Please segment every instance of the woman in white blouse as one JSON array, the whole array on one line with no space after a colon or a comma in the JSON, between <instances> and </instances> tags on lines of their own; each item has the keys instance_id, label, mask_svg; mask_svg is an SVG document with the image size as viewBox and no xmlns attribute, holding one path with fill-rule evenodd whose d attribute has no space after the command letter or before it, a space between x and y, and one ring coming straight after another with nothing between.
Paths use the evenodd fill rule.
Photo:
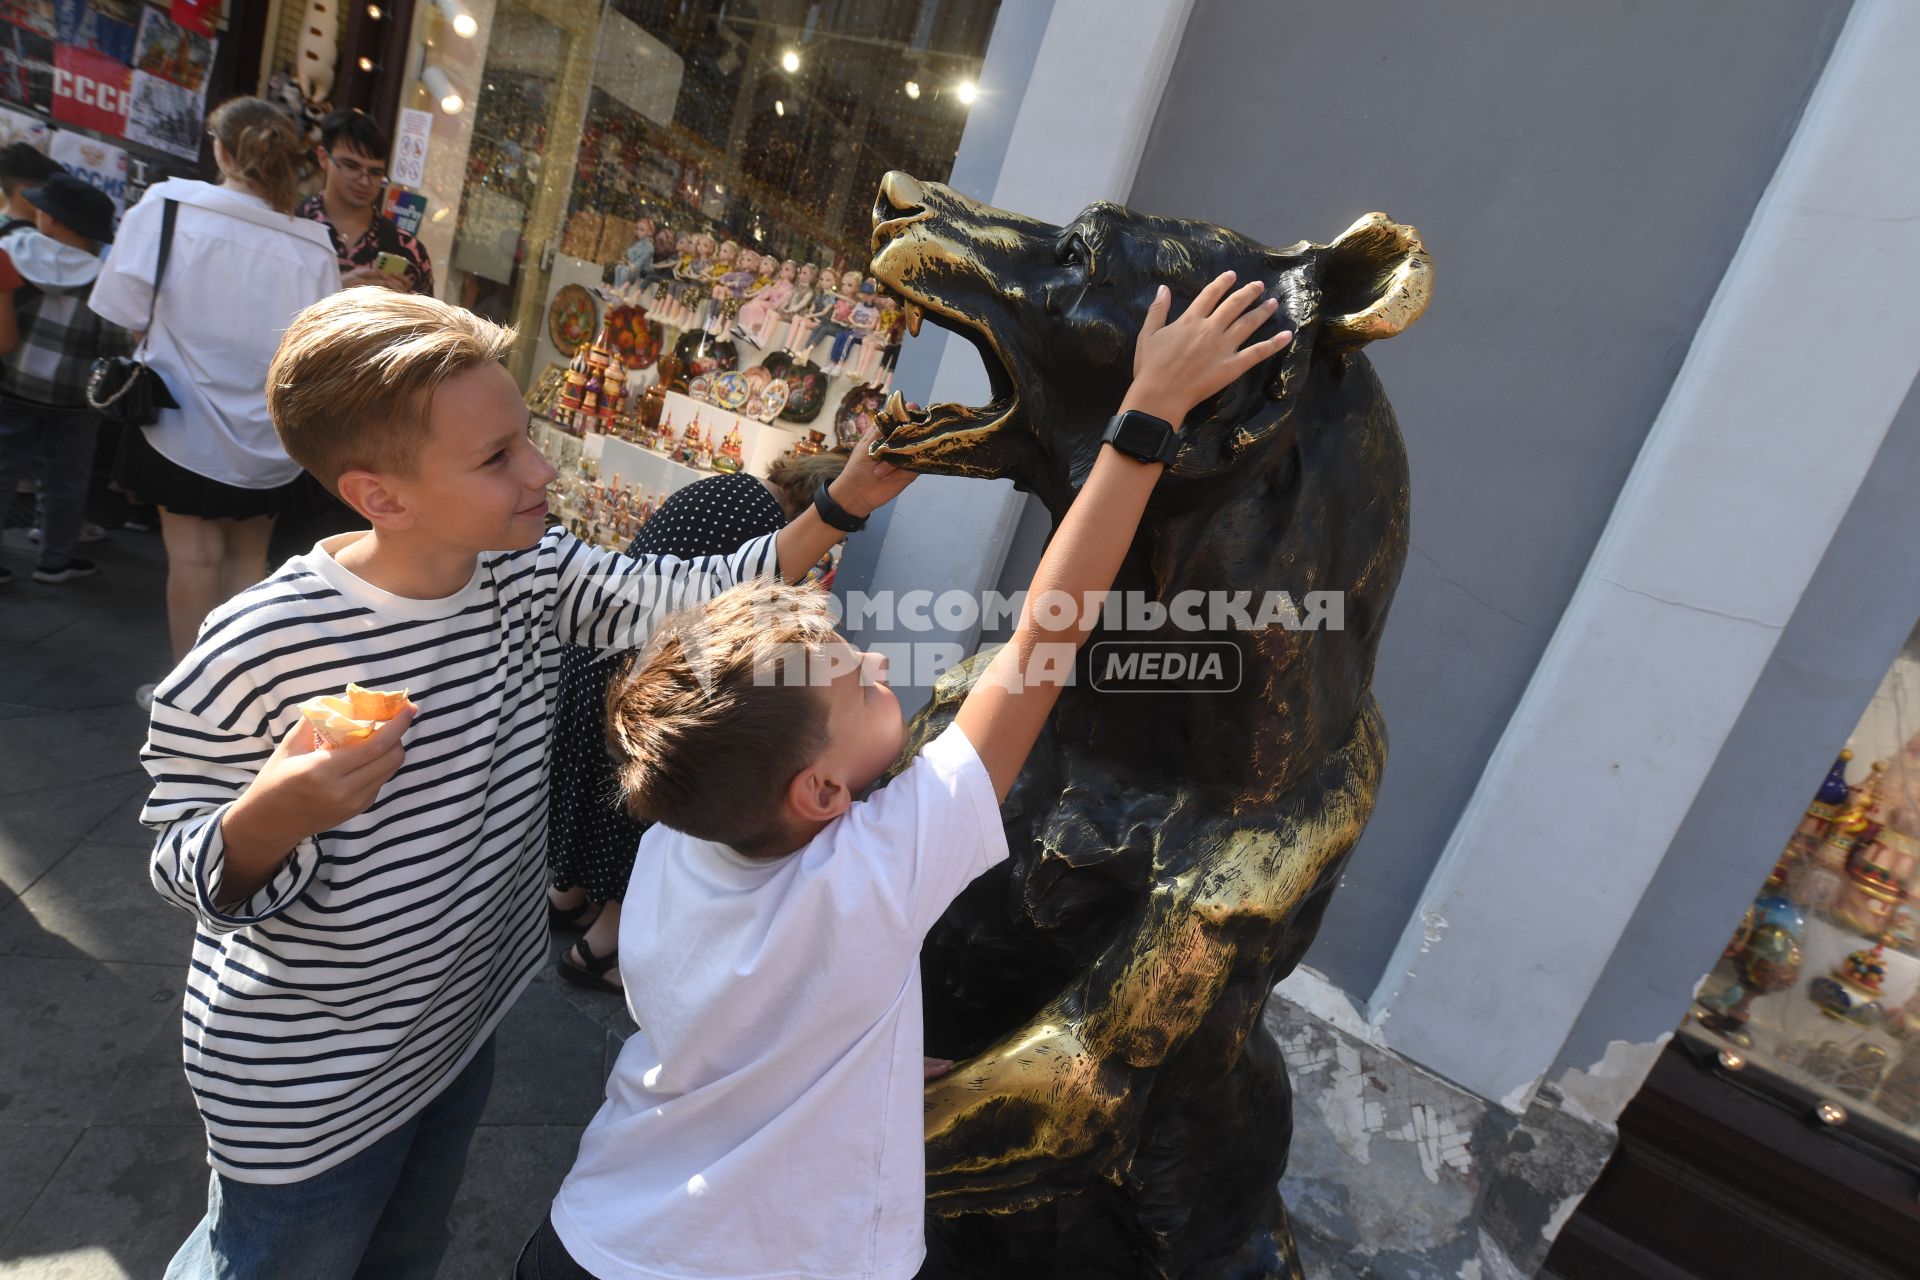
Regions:
<instances>
[{"instance_id":1,"label":"woman in white blouse","mask_svg":"<svg viewBox=\"0 0 1920 1280\"><path fill-rule=\"evenodd\" d=\"M160 508L168 565L167 598L173 659L184 657L210 609L265 576L268 536L299 468L282 450L265 405L265 371L293 315L338 289L340 278L332 245L322 225L292 216L311 149L297 125L280 109L256 97L225 102L207 121L222 182L171 179L154 185L126 215L90 299L94 312L136 332L147 325L166 201L178 203L170 253L144 346L146 358L181 408L162 411L156 424L126 436L115 474L122 487ZM136 696L144 707L153 687L145 684Z\"/></svg>"}]
</instances>

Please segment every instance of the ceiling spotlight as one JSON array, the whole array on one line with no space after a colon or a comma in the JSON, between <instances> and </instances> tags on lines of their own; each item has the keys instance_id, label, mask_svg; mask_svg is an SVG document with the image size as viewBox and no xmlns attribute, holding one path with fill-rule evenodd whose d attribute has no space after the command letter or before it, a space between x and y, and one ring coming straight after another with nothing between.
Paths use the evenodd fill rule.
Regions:
<instances>
[{"instance_id":1,"label":"ceiling spotlight","mask_svg":"<svg viewBox=\"0 0 1920 1280\"><path fill-rule=\"evenodd\" d=\"M911 99L918 99L921 95L921 88L919 82L911 79L905 82L905 91L907 96Z\"/></svg>"},{"instance_id":2,"label":"ceiling spotlight","mask_svg":"<svg viewBox=\"0 0 1920 1280\"><path fill-rule=\"evenodd\" d=\"M462 0L434 0L435 4L447 18L455 34L463 38L470 39L477 34L478 24L466 7Z\"/></svg>"},{"instance_id":3,"label":"ceiling spotlight","mask_svg":"<svg viewBox=\"0 0 1920 1280\"><path fill-rule=\"evenodd\" d=\"M380 5L376 4L367 4L366 9L367 15L369 19L375 22L381 21L383 17L383 11Z\"/></svg>"},{"instance_id":4,"label":"ceiling spotlight","mask_svg":"<svg viewBox=\"0 0 1920 1280\"><path fill-rule=\"evenodd\" d=\"M443 114L459 115L466 104L445 70L436 64L424 68L421 74L421 82L431 97L436 99Z\"/></svg>"},{"instance_id":5,"label":"ceiling spotlight","mask_svg":"<svg viewBox=\"0 0 1920 1280\"><path fill-rule=\"evenodd\" d=\"M963 80L956 87L956 93L960 101L966 105L971 105L977 100L978 90L976 84L970 80Z\"/></svg>"},{"instance_id":6,"label":"ceiling spotlight","mask_svg":"<svg viewBox=\"0 0 1920 1280\"><path fill-rule=\"evenodd\" d=\"M357 65L362 72L370 73L375 70L376 65L373 59L369 56L362 55L357 61Z\"/></svg>"},{"instance_id":7,"label":"ceiling spotlight","mask_svg":"<svg viewBox=\"0 0 1920 1280\"><path fill-rule=\"evenodd\" d=\"M784 70L790 73L796 73L800 68L800 59L798 54L795 50L789 49L782 54L781 63Z\"/></svg>"},{"instance_id":8,"label":"ceiling spotlight","mask_svg":"<svg viewBox=\"0 0 1920 1280\"><path fill-rule=\"evenodd\" d=\"M774 107L777 116L783 117L786 114L783 100L776 100Z\"/></svg>"}]
</instances>

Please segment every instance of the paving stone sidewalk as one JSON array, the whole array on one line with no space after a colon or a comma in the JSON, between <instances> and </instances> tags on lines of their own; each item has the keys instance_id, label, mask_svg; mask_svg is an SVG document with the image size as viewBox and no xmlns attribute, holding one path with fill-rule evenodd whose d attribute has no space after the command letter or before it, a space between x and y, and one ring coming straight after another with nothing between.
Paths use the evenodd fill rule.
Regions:
<instances>
[{"instance_id":1,"label":"paving stone sidewalk","mask_svg":"<svg viewBox=\"0 0 1920 1280\"><path fill-rule=\"evenodd\" d=\"M0 559L17 577L0 591L0 1029L0 1277L56 1280L154 1280L205 1207L204 1137L181 1070L179 1033L181 994L192 934L191 917L161 901L147 880L148 833L136 821L147 783L136 758L147 720L131 699L135 685L163 675L168 665L159 536L120 531L84 551L102 566L98 576L60 586L33 584L27 531L13 527L0 536ZM580 1131L599 1104L606 1072L631 1025L616 998L573 990L547 971L524 995L499 1031L497 1077L455 1210L456 1243L440 1273L444 1280L504 1278L571 1161Z\"/></svg>"}]
</instances>

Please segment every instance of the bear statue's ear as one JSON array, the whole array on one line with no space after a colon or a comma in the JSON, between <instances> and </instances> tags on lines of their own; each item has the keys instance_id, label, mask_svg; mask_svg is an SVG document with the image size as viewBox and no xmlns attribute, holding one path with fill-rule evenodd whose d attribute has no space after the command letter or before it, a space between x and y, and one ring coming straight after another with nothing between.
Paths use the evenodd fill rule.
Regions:
<instances>
[{"instance_id":1,"label":"bear statue's ear","mask_svg":"<svg viewBox=\"0 0 1920 1280\"><path fill-rule=\"evenodd\" d=\"M1417 320L1431 301L1432 261L1415 229L1393 222L1384 213L1372 212L1359 219L1323 250L1320 285L1323 311L1320 340L1338 346L1354 346L1394 336Z\"/></svg>"}]
</instances>

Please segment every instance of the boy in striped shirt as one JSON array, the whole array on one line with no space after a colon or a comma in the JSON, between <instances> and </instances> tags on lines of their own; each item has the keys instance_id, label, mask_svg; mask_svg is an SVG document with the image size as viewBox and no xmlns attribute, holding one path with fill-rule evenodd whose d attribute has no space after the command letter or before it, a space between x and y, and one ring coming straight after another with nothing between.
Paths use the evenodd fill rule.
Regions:
<instances>
[{"instance_id":1,"label":"boy in striped shirt","mask_svg":"<svg viewBox=\"0 0 1920 1280\"><path fill-rule=\"evenodd\" d=\"M329 538L211 614L190 654L157 689L143 760L155 783L141 819L159 831L151 868L155 888L198 920L184 1007L184 1067L209 1133L209 1212L169 1265L166 1277L431 1277L448 1243L447 1217L491 1080L492 1032L545 957L544 845L550 700L563 644L635 648L667 612L765 574L797 580L842 534L816 510L724 557L625 559L546 527L546 490L556 474L528 440L529 415L501 361L513 333L432 298L371 288L340 293L296 316L268 373L268 405L287 452L365 518L371 529ZM410 692L411 707L368 738L325 750L297 706L349 684ZM862 447L832 486L825 514L851 524L902 490L911 476L874 463Z\"/></svg>"}]
</instances>

